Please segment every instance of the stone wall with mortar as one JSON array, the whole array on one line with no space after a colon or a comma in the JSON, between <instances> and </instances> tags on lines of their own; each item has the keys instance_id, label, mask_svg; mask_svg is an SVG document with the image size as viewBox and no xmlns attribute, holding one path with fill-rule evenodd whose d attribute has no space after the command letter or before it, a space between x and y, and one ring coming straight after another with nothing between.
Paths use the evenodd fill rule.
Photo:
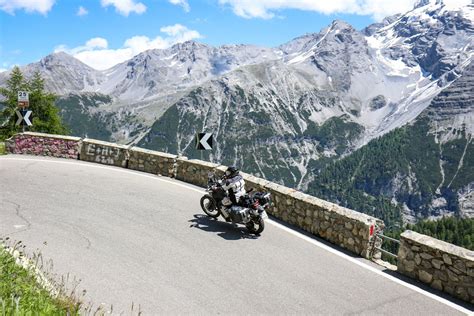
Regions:
<instances>
[{"instance_id":1,"label":"stone wall with mortar","mask_svg":"<svg viewBox=\"0 0 474 316\"><path fill-rule=\"evenodd\" d=\"M448 293L474 305L474 252L439 240L434 238L411 231L405 231L401 236L400 242L401 242L398 254L398 272L427 284L434 288Z\"/></svg>"},{"instance_id":2,"label":"stone wall with mortar","mask_svg":"<svg viewBox=\"0 0 474 316\"><path fill-rule=\"evenodd\" d=\"M80 155L80 160L122 167L127 167L127 163L129 158L128 150L129 146L115 144L86 138L82 141L82 145Z\"/></svg>"},{"instance_id":3,"label":"stone wall with mortar","mask_svg":"<svg viewBox=\"0 0 474 316\"><path fill-rule=\"evenodd\" d=\"M372 248L373 234L376 222L375 218L337 205L271 182L264 186L265 190L272 193L273 203L269 211L270 214L288 223L299 227L308 232L319 236L354 253L366 258L370 258Z\"/></svg>"},{"instance_id":4,"label":"stone wall with mortar","mask_svg":"<svg viewBox=\"0 0 474 316\"><path fill-rule=\"evenodd\" d=\"M175 178L179 180L193 184L198 186L205 187L208 182L208 172L214 172L219 165L212 163L204 161L192 159L190 160L186 157L178 157L176 160L176 171Z\"/></svg>"},{"instance_id":5,"label":"stone wall with mortar","mask_svg":"<svg viewBox=\"0 0 474 316\"><path fill-rule=\"evenodd\" d=\"M132 147L129 151L129 159L128 168L134 170L170 177L174 177L174 167L177 156L165 153L144 149L137 147Z\"/></svg>"},{"instance_id":6,"label":"stone wall with mortar","mask_svg":"<svg viewBox=\"0 0 474 316\"><path fill-rule=\"evenodd\" d=\"M25 132L21 134L17 134L6 140L6 148L7 152L15 154L25 154L45 156L64 158L77 159L81 146L81 138L57 135L44 134L40 133Z\"/></svg>"}]
</instances>

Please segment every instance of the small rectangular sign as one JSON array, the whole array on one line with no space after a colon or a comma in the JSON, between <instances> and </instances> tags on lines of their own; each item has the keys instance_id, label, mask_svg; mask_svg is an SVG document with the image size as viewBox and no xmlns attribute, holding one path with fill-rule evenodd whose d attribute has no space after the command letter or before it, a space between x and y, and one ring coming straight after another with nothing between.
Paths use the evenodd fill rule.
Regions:
<instances>
[{"instance_id":1,"label":"small rectangular sign","mask_svg":"<svg viewBox=\"0 0 474 316\"><path fill-rule=\"evenodd\" d=\"M27 91L18 91L18 107L24 108L29 106L29 95Z\"/></svg>"},{"instance_id":2,"label":"small rectangular sign","mask_svg":"<svg viewBox=\"0 0 474 316\"><path fill-rule=\"evenodd\" d=\"M29 106L29 102L27 101L19 101L18 103L18 107L24 108Z\"/></svg>"},{"instance_id":3,"label":"small rectangular sign","mask_svg":"<svg viewBox=\"0 0 474 316\"><path fill-rule=\"evenodd\" d=\"M18 91L18 102L24 101L28 102L29 100L29 95L27 91Z\"/></svg>"}]
</instances>

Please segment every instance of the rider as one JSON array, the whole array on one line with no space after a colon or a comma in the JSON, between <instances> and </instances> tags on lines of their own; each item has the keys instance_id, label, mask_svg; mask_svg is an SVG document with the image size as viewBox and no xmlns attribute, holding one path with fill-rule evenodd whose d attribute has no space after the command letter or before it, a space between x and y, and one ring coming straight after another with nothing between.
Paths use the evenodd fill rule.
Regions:
<instances>
[{"instance_id":1,"label":"rider","mask_svg":"<svg viewBox=\"0 0 474 316\"><path fill-rule=\"evenodd\" d=\"M245 187L245 182L243 178L239 173L239 170L234 166L229 166L226 171L223 180L222 188L227 191L232 205L238 205L240 198L246 194ZM226 219L227 221L227 217L225 215Z\"/></svg>"}]
</instances>

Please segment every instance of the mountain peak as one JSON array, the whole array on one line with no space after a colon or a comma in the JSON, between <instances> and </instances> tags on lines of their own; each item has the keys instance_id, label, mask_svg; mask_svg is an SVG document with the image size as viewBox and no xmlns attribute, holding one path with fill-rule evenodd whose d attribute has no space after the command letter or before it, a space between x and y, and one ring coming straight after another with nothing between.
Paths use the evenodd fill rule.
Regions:
<instances>
[{"instance_id":1,"label":"mountain peak","mask_svg":"<svg viewBox=\"0 0 474 316\"><path fill-rule=\"evenodd\" d=\"M415 3L414 8L415 9L416 9L427 6L438 5L444 5L443 0L419 0Z\"/></svg>"},{"instance_id":2,"label":"mountain peak","mask_svg":"<svg viewBox=\"0 0 474 316\"><path fill-rule=\"evenodd\" d=\"M87 68L91 68L73 56L65 52L61 51L58 52L55 52L46 56L41 59L39 63L43 66L51 65L55 64L74 65L80 65Z\"/></svg>"},{"instance_id":3,"label":"mountain peak","mask_svg":"<svg viewBox=\"0 0 474 316\"><path fill-rule=\"evenodd\" d=\"M471 10L474 6L474 1L464 0L419 0L415 3L413 11L418 9L423 10L442 9L442 11L458 11Z\"/></svg>"},{"instance_id":4,"label":"mountain peak","mask_svg":"<svg viewBox=\"0 0 474 316\"><path fill-rule=\"evenodd\" d=\"M179 50L184 49L197 49L208 48L208 46L207 45L193 40L188 40L190 41L187 41L175 44L171 47L172 50L179 49Z\"/></svg>"},{"instance_id":5,"label":"mountain peak","mask_svg":"<svg viewBox=\"0 0 474 316\"><path fill-rule=\"evenodd\" d=\"M50 54L43 58L61 59L67 59L74 58L73 56L63 51L59 51Z\"/></svg>"},{"instance_id":6,"label":"mountain peak","mask_svg":"<svg viewBox=\"0 0 474 316\"><path fill-rule=\"evenodd\" d=\"M354 28L348 23L344 21L335 19L331 24L331 28L337 30L346 30L344 29L350 30L354 30Z\"/></svg>"}]
</instances>

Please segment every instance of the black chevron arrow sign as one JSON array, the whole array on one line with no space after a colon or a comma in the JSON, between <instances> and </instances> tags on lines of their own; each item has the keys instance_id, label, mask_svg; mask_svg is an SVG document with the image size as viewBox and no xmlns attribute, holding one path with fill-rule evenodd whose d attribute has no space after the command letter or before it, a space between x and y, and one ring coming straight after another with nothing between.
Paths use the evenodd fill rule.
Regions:
<instances>
[{"instance_id":1,"label":"black chevron arrow sign","mask_svg":"<svg viewBox=\"0 0 474 316\"><path fill-rule=\"evenodd\" d=\"M30 126L32 125L31 118L32 111L30 110L18 110L20 111L16 111L17 117L18 115L18 119L16 122L17 127L19 125L26 126L24 125Z\"/></svg>"},{"instance_id":2,"label":"black chevron arrow sign","mask_svg":"<svg viewBox=\"0 0 474 316\"><path fill-rule=\"evenodd\" d=\"M199 150L212 150L213 142L213 138L212 133L197 133L196 138L196 148Z\"/></svg>"}]
</instances>

